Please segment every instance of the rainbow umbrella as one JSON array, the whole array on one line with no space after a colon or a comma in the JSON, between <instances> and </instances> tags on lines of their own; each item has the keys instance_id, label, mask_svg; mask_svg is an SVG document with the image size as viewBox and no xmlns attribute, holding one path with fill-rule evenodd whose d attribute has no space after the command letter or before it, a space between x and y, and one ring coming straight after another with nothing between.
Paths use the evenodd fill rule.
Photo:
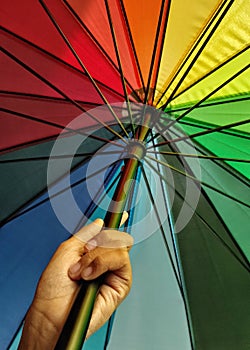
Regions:
<instances>
[{"instance_id":1,"label":"rainbow umbrella","mask_svg":"<svg viewBox=\"0 0 250 350\"><path fill-rule=\"evenodd\" d=\"M1 1L1 162L1 277L0 281L1 349L16 348L24 317L31 302L40 275L58 245L89 220L102 215L108 227L118 227L123 209L130 213L126 229L134 236L135 245L131 252L134 275L132 292L105 326L84 344L83 349L209 349L248 349L250 344L249 275L249 121L250 76L249 71L249 24L250 2L242 0L164 1L98 0L92 1L64 0ZM88 307L84 317L85 328L77 334L74 322L66 326L71 332L58 348L81 349L99 281L89 284L91 300L86 304L84 291L78 309L82 312L81 303ZM66 346L73 333L77 337L73 347Z\"/></svg>"}]
</instances>

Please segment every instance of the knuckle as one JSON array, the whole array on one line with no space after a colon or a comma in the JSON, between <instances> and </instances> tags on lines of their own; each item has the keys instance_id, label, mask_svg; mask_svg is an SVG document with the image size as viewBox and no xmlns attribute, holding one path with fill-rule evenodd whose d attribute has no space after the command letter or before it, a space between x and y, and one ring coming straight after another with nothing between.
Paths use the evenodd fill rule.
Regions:
<instances>
[{"instance_id":1,"label":"knuckle","mask_svg":"<svg viewBox=\"0 0 250 350\"><path fill-rule=\"evenodd\" d=\"M70 242L66 240L66 241L61 242L57 250L58 251L63 252L69 250L71 246L71 242Z\"/></svg>"},{"instance_id":2,"label":"knuckle","mask_svg":"<svg viewBox=\"0 0 250 350\"><path fill-rule=\"evenodd\" d=\"M59 248L64 248L68 246L69 244L70 243L66 240L62 242L61 242L59 246Z\"/></svg>"},{"instance_id":3,"label":"knuckle","mask_svg":"<svg viewBox=\"0 0 250 350\"><path fill-rule=\"evenodd\" d=\"M83 267L87 266L92 263L92 262L95 258L95 257L92 251L89 252L82 256L81 261L81 263Z\"/></svg>"},{"instance_id":4,"label":"knuckle","mask_svg":"<svg viewBox=\"0 0 250 350\"><path fill-rule=\"evenodd\" d=\"M109 266L108 262L105 258L104 256L97 256L93 262L95 272L96 271L100 271L98 272L103 273L109 270Z\"/></svg>"},{"instance_id":5,"label":"knuckle","mask_svg":"<svg viewBox=\"0 0 250 350\"><path fill-rule=\"evenodd\" d=\"M95 259L96 258L96 254L97 254L96 250L91 250L89 251L82 257L88 261L91 261Z\"/></svg>"},{"instance_id":6,"label":"knuckle","mask_svg":"<svg viewBox=\"0 0 250 350\"><path fill-rule=\"evenodd\" d=\"M129 260L129 255L127 249L127 247L123 247L119 249L118 252L121 258L125 261Z\"/></svg>"},{"instance_id":7,"label":"knuckle","mask_svg":"<svg viewBox=\"0 0 250 350\"><path fill-rule=\"evenodd\" d=\"M97 256L94 261L94 264L97 266L106 266L106 262L103 256Z\"/></svg>"}]
</instances>

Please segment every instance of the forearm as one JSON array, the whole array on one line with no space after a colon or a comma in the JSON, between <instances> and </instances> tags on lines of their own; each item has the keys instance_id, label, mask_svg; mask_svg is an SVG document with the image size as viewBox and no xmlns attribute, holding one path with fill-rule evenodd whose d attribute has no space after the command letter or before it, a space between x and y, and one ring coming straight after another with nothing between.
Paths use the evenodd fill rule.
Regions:
<instances>
[{"instance_id":1,"label":"forearm","mask_svg":"<svg viewBox=\"0 0 250 350\"><path fill-rule=\"evenodd\" d=\"M51 321L46 316L46 314L34 306L31 307L26 317L21 339L19 345L18 350L50 350L54 349L57 339L59 335L59 331Z\"/></svg>"}]
</instances>

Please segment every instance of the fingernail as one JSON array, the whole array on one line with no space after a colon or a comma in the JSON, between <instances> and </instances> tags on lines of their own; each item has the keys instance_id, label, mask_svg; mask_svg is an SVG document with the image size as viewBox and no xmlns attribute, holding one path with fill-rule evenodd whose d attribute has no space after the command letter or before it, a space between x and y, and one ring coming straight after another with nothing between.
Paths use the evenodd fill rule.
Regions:
<instances>
[{"instance_id":1,"label":"fingernail","mask_svg":"<svg viewBox=\"0 0 250 350\"><path fill-rule=\"evenodd\" d=\"M87 243L85 247L86 247L88 251L90 251L96 248L97 244L96 240L92 239L94 240L91 240Z\"/></svg>"},{"instance_id":2,"label":"fingernail","mask_svg":"<svg viewBox=\"0 0 250 350\"><path fill-rule=\"evenodd\" d=\"M83 272L83 274L82 272L83 277L89 277L93 271L93 268L90 266L86 268Z\"/></svg>"},{"instance_id":3,"label":"fingernail","mask_svg":"<svg viewBox=\"0 0 250 350\"><path fill-rule=\"evenodd\" d=\"M80 262L77 262L77 263L71 266L69 270L70 272L70 273L74 274L78 272L80 270L81 266Z\"/></svg>"},{"instance_id":4,"label":"fingernail","mask_svg":"<svg viewBox=\"0 0 250 350\"><path fill-rule=\"evenodd\" d=\"M105 222L101 219L99 218L94 221L96 225L101 226L99 227L103 227L104 223Z\"/></svg>"}]
</instances>

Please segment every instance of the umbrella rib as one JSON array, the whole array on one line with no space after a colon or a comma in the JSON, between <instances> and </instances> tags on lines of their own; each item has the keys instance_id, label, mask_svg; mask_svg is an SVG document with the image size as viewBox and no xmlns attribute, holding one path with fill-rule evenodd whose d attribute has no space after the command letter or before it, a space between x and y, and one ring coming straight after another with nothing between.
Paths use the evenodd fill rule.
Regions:
<instances>
[{"instance_id":1,"label":"umbrella rib","mask_svg":"<svg viewBox=\"0 0 250 350\"><path fill-rule=\"evenodd\" d=\"M229 124L210 129L192 134L188 135L181 136L174 139L167 140L163 142L157 144L156 147L159 147L167 145L171 143L174 143L188 139L191 139L202 136L217 132L235 127L244 125L250 123L250 119L249 119ZM163 132L165 132L168 130L167 126ZM151 146L147 149L151 149L153 147Z\"/></svg>"},{"instance_id":2,"label":"umbrella rib","mask_svg":"<svg viewBox=\"0 0 250 350\"><path fill-rule=\"evenodd\" d=\"M152 78L155 61L157 52L159 37L161 36L162 38L162 35L160 35L162 27L162 22L164 17L166 21L166 19L168 12L166 13L168 9L169 4L167 2L167 7L165 10L166 0L162 0L161 2L161 6L160 11L155 37L153 51L152 53L150 66L149 70L147 83L145 96L143 104L146 105L148 101L150 90L150 86ZM163 44L161 42L161 48ZM165 34L164 32L163 36L163 38ZM164 27L165 29L165 25L164 23Z\"/></svg>"},{"instance_id":3,"label":"umbrella rib","mask_svg":"<svg viewBox=\"0 0 250 350\"><path fill-rule=\"evenodd\" d=\"M250 136L244 135L243 133L245 132L238 130L236 131L238 132L234 132L234 130L227 129L223 129L221 130L217 131L217 132L228 135L249 140L250 138ZM183 125L186 125L193 126L200 129L204 129L208 131L209 130L214 130L211 128L208 129L208 128L204 126L198 125L194 123L183 121L179 122ZM239 133L242 132L242 134Z\"/></svg>"},{"instance_id":4,"label":"umbrella rib","mask_svg":"<svg viewBox=\"0 0 250 350\"><path fill-rule=\"evenodd\" d=\"M176 259L177 267L180 278L180 282L182 286L183 290L183 299L186 316L187 322L190 341L192 350L194 350L194 342L192 333L192 322L189 314L188 307L185 295L185 292L182 280L182 276L181 269L180 260L176 246L176 243L174 238L175 234L174 229L172 223L170 219L171 214L171 210L169 206L169 202L166 197L163 184L163 180L161 176L160 178L162 193L163 194L165 207L168 213L168 216L167 214L171 234L171 238L174 249L175 259ZM157 168L159 173L160 173L160 166L161 165L157 164ZM153 136L152 131L151 132L151 136ZM154 139L153 142L154 146L155 144ZM155 157L158 157L157 153Z\"/></svg>"},{"instance_id":5,"label":"umbrella rib","mask_svg":"<svg viewBox=\"0 0 250 350\"><path fill-rule=\"evenodd\" d=\"M88 179L89 179L95 176L104 171L104 170L109 168L109 165L108 165L89 175L74 183L51 195L37 203L23 210L21 209L28 205L29 201L22 206L22 207L18 209L16 213L13 213L10 217L6 218L3 222L0 223L0 227L13 220L29 212L52 199L57 197L61 195L72 188L76 187ZM38 196L42 195L39 192ZM84 162L87 160L85 159L82 161ZM36 200L35 199L35 198L31 200L32 201ZM82 165L82 164L78 165L78 167Z\"/></svg>"},{"instance_id":6,"label":"umbrella rib","mask_svg":"<svg viewBox=\"0 0 250 350\"><path fill-rule=\"evenodd\" d=\"M170 212L169 203L166 195L165 194L163 183L163 180L160 176L161 181L161 185L162 193L164 198L164 202L166 209L168 213L168 217L169 225L172 235L171 235L173 247L175 247L174 236L173 229L170 218ZM176 250L177 249L174 249L176 261L177 261L177 266L180 277L180 282L181 280L181 276L179 262L178 258L178 254ZM160 164L157 163L157 165L156 163L158 171L160 174ZM156 152L155 157L159 157L159 153L157 153ZM153 138L152 142L154 145L155 147L155 142ZM152 130L151 132L151 136L153 136L152 134Z\"/></svg>"},{"instance_id":7,"label":"umbrella rib","mask_svg":"<svg viewBox=\"0 0 250 350\"><path fill-rule=\"evenodd\" d=\"M207 104L203 104L199 106L195 107L198 108L204 108L212 106L220 105L224 104L233 103L239 102L246 101L250 100L250 98L248 94L246 97L235 98L218 101L213 101L215 102L208 101L208 103ZM171 110L165 110L165 113L171 112L175 112L184 111L188 109L188 107L171 107Z\"/></svg>"},{"instance_id":8,"label":"umbrella rib","mask_svg":"<svg viewBox=\"0 0 250 350\"><path fill-rule=\"evenodd\" d=\"M5 95L18 97L22 98L26 98L28 97L44 102L44 101L64 103L68 103L68 101L62 98L56 97L55 96L41 95L31 93L17 92L4 90L0 90L0 94ZM77 103L87 105L93 107L97 107L102 106L100 105L102 104L93 102L80 100L75 100Z\"/></svg>"},{"instance_id":9,"label":"umbrella rib","mask_svg":"<svg viewBox=\"0 0 250 350\"><path fill-rule=\"evenodd\" d=\"M184 113L177 117L174 121L170 122L167 128L169 128L174 125L192 111L196 108L200 106L202 103L208 99L213 95L224 87L233 80L250 68L250 64L248 64L238 71L232 76L223 83L209 93L204 97L201 99L191 107L187 109Z\"/></svg>"},{"instance_id":10,"label":"umbrella rib","mask_svg":"<svg viewBox=\"0 0 250 350\"><path fill-rule=\"evenodd\" d=\"M181 278L180 276L180 281L174 264L174 263L169 246L167 241L161 221L157 208L156 208L154 199L149 182L148 181L144 168L142 166L142 169L143 177L147 187L151 202L152 202L153 206L161 232L161 235L163 239L164 243L172 268L178 287L179 290L183 301L185 311L187 322L190 341L192 350L194 350L194 346L193 341L191 326L191 321L189 317L188 309L185 294L183 287L181 283ZM178 258L177 261L177 268L179 267L178 264ZM168 220L170 214L168 212ZM149 163L145 158L147 164ZM172 232L172 228L171 227L171 233L174 233Z\"/></svg>"},{"instance_id":11,"label":"umbrella rib","mask_svg":"<svg viewBox=\"0 0 250 350\"><path fill-rule=\"evenodd\" d=\"M112 115L119 125L127 137L129 137L129 136L124 126L119 119L115 113L112 107L102 92L82 61L75 50L66 36L59 25L56 21L54 17L45 4L43 0L39 0L40 3L43 8L60 35L80 65L85 72L87 76L91 82L96 91L102 99L103 101L107 106ZM99 121L103 126L103 123L100 119ZM127 141L123 138L124 142L127 143Z\"/></svg>"},{"instance_id":12,"label":"umbrella rib","mask_svg":"<svg viewBox=\"0 0 250 350\"><path fill-rule=\"evenodd\" d=\"M37 50L42 53L56 61L68 67L79 74L85 76L83 77L87 77L86 73L76 67L73 66L69 63L65 61L46 50L41 47L40 47L26 39L22 37L8 29L3 27L4 26L0 26L0 29L7 33L13 37ZM113 93L120 97L124 96L112 88L103 83L98 80L95 79L96 82L103 87L109 90Z\"/></svg>"},{"instance_id":13,"label":"umbrella rib","mask_svg":"<svg viewBox=\"0 0 250 350\"><path fill-rule=\"evenodd\" d=\"M117 41L114 27L111 14L110 9L108 2L108 0L105 0L105 5L108 19L111 33L115 51L118 64L119 68L119 72L121 77L121 81L124 93L125 101L126 99L128 113L131 124L131 125L133 136L135 136L135 130L134 123L132 115L130 103L126 86L122 64L120 55Z\"/></svg>"},{"instance_id":14,"label":"umbrella rib","mask_svg":"<svg viewBox=\"0 0 250 350\"><path fill-rule=\"evenodd\" d=\"M129 23L123 0L119 0L121 8L124 18L130 42L133 53L136 63L138 71L142 85L143 90L145 93L145 86L143 77L141 69L140 64L136 50ZM133 90L134 93L137 91ZM140 99L139 96L138 99Z\"/></svg>"},{"instance_id":15,"label":"umbrella rib","mask_svg":"<svg viewBox=\"0 0 250 350\"><path fill-rule=\"evenodd\" d=\"M175 133L178 137L179 138L173 139L173 142L176 142L191 138L195 138L196 136L200 136L204 135L208 133L216 132L224 134L241 138L249 140L249 136L243 135L244 134L235 133L231 130L228 130L227 125L222 129L218 130L218 126L217 128L210 128L208 129L207 127L198 125L194 123L186 122L181 121L180 124L188 125L196 127L200 129L205 129L205 131L203 131L204 134L197 133L186 136L183 139L183 136L180 136ZM158 132L154 135L153 135L149 141L150 142L163 135ZM172 142L172 141L166 139L165 142L163 142L159 143L157 147L161 145L166 145ZM248 121L241 121L244 123L239 125L242 125L246 124L250 121L246 120ZM160 123L163 127L163 132L166 132L165 127L162 123ZM154 147L148 147L148 150L152 148ZM174 133L172 129L170 133Z\"/></svg>"},{"instance_id":16,"label":"umbrella rib","mask_svg":"<svg viewBox=\"0 0 250 350\"><path fill-rule=\"evenodd\" d=\"M242 49L231 57L229 58L225 61L220 64L216 67L200 78L198 79L173 97L171 101L173 101L177 98L182 95L196 85L210 76L221 68L241 55L248 50L249 50L249 46L247 45Z\"/></svg>"},{"instance_id":17,"label":"umbrella rib","mask_svg":"<svg viewBox=\"0 0 250 350\"><path fill-rule=\"evenodd\" d=\"M156 87L158 79L160 67L162 56L165 39L166 33L167 33L167 29L169 17L171 4L171 0L168 0L167 2L166 9L164 17L165 18L164 21L162 32L163 33L162 35L160 49L159 48L160 55L157 63L157 67L155 71L155 76L153 89L152 102L153 103L155 95ZM164 5L165 7L165 4Z\"/></svg>"},{"instance_id":18,"label":"umbrella rib","mask_svg":"<svg viewBox=\"0 0 250 350\"><path fill-rule=\"evenodd\" d=\"M192 206L189 202L186 201L186 202L192 210L195 215L206 224L207 227L211 230L213 234L219 241L233 256L247 271L250 271L249 263L248 262L244 255L244 254L238 244L233 237L230 236L241 254L242 254L242 258L247 261L242 261L235 253L232 249L227 243L211 226L201 215L197 213L197 212ZM146 163L158 174L167 185L173 187L161 173L147 160L145 158ZM177 194L181 199L185 199L181 193L175 188L174 189Z\"/></svg>"},{"instance_id":19,"label":"umbrella rib","mask_svg":"<svg viewBox=\"0 0 250 350\"><path fill-rule=\"evenodd\" d=\"M249 140L250 138L249 136L245 135L243 131L241 131L237 130L237 133L232 130L224 129L226 130L224 130L217 131L223 134L224 134L241 138ZM212 129L205 126L199 125L198 124L186 121L180 121L179 123L183 125L186 125L195 127L199 129L211 130ZM238 133L241 132L242 132L242 134ZM211 126L211 125L212 124L208 125ZM160 136L159 133L158 136Z\"/></svg>"},{"instance_id":20,"label":"umbrella rib","mask_svg":"<svg viewBox=\"0 0 250 350\"><path fill-rule=\"evenodd\" d=\"M0 154L4 154L5 153L17 151L23 148L29 147L30 146L34 146L41 143L46 142L54 141L58 136L58 134L51 136L37 139L35 140L22 143L21 143L17 145L12 146L4 148L3 147L0 151Z\"/></svg>"},{"instance_id":21,"label":"umbrella rib","mask_svg":"<svg viewBox=\"0 0 250 350\"><path fill-rule=\"evenodd\" d=\"M241 182L246 185L248 185L248 181L242 178L243 175L241 173L239 176L238 171L236 174L236 170L235 168L233 172L231 167L229 168L224 164L226 163L222 164L221 162L217 162L215 159L214 162L221 168L227 172L231 175L232 175L236 178ZM211 151L207 149L204 145L202 147L197 140L195 140L196 146L200 153L204 154L202 155L207 155L205 151L205 149L208 153L212 153ZM186 144L193 147L194 146L192 142L191 143L188 139L184 141ZM177 131L172 130L171 132L177 136L180 136L175 132ZM165 139L163 135L161 135L164 139Z\"/></svg>"},{"instance_id":22,"label":"umbrella rib","mask_svg":"<svg viewBox=\"0 0 250 350\"><path fill-rule=\"evenodd\" d=\"M229 100L225 101L220 101L202 105L195 107L198 108L205 108L211 106L213 106L222 104L241 102L250 100L250 97L241 97L243 98ZM181 120L178 122L181 124L187 125L194 126L201 129L205 129L208 130L208 128L204 126L198 125L195 123L191 123L191 121ZM249 137L245 135L240 134L236 134L231 130L226 130L220 130L219 132L231 135L234 135L238 137L243 138L249 139ZM171 109L171 113L174 112L182 111L183 110L187 110L187 107L181 107L183 108ZM166 114L163 113L163 114L159 116L159 119L166 120ZM166 129L166 127L162 122L158 121L158 124L160 124L162 128L162 130ZM157 138L158 137L162 135L158 133L156 133L153 137L152 135L152 140ZM174 133L173 129L171 132ZM171 120L170 117L169 120Z\"/></svg>"},{"instance_id":23,"label":"umbrella rib","mask_svg":"<svg viewBox=\"0 0 250 350\"><path fill-rule=\"evenodd\" d=\"M4 164L21 162L40 161L47 160L51 160L73 158L90 157L94 155L96 152L94 151L90 153L83 153L67 155L42 156L25 158L14 158L10 159L0 160L0 164ZM117 151L102 151L101 154L103 155L114 154L118 154L122 152Z\"/></svg>"},{"instance_id":24,"label":"umbrella rib","mask_svg":"<svg viewBox=\"0 0 250 350\"><path fill-rule=\"evenodd\" d=\"M59 124L53 122L47 121L42 120L39 118L22 113L3 108L0 108L0 111L14 115L20 118L25 118L23 119L31 120L38 123L44 124L61 129L62 130L66 130L71 133L77 134L85 136L87 135L89 137L97 140L100 141L116 145L118 147L123 148L123 146L111 140L94 135L93 134L89 135L88 133L84 133L81 129L73 129L66 126L66 127L63 126ZM109 128L108 131L110 131Z\"/></svg>"},{"instance_id":25,"label":"umbrella rib","mask_svg":"<svg viewBox=\"0 0 250 350\"><path fill-rule=\"evenodd\" d=\"M247 260L246 262L239 258L239 257L233 250L226 242L214 229L197 211L193 209L189 202L187 203L194 213L209 229L213 235L217 239L218 239L221 244L226 248L241 265L246 271L250 272L250 265L249 267ZM176 190L178 196L179 194L180 198L184 199L184 198L179 191ZM238 246L237 247L238 249Z\"/></svg>"},{"instance_id":26,"label":"umbrella rib","mask_svg":"<svg viewBox=\"0 0 250 350\"><path fill-rule=\"evenodd\" d=\"M108 193L110 192L121 176L121 172L119 172L107 188L105 192L100 197L102 190L102 184L95 196L92 200L87 209L85 210L84 214L85 218L86 216L89 217L95 212L97 206L98 208L100 204ZM74 232L76 233L82 226L86 224L86 222L85 220L81 220L75 228ZM104 185L108 182L111 176L112 176L113 168L112 167L109 172L106 179L104 181ZM95 208L93 208L93 204L94 203L96 204ZM117 161L118 163L121 159ZM85 177L84 182L86 179ZM92 207L93 209L91 210ZM98 198L99 196L99 200ZM97 201L98 199L98 203Z\"/></svg>"},{"instance_id":27,"label":"umbrella rib","mask_svg":"<svg viewBox=\"0 0 250 350\"><path fill-rule=\"evenodd\" d=\"M0 150L0 154L17 151L21 149L26 147L35 146L38 144L40 144L46 142L54 141L59 135L57 134L55 134L50 136L26 142L16 145L4 148ZM115 143L111 140L99 137L91 134L87 136L90 138L92 138L103 142L107 142L113 144L114 144L119 147L123 148L122 146L117 143ZM69 134L73 132L65 132L63 135L67 136ZM19 113L15 112L13 113L17 113L17 116L19 116ZM74 133L76 133L75 130ZM1 107L0 110L1 112ZM12 112L11 110L10 113Z\"/></svg>"},{"instance_id":28,"label":"umbrella rib","mask_svg":"<svg viewBox=\"0 0 250 350\"><path fill-rule=\"evenodd\" d=\"M221 223L224 228L236 247L237 247L238 251L241 255L241 257L244 261L244 265L246 262L246 264L249 268L249 262L246 256L241 247L228 228L225 223L222 217L221 217L206 191L201 187L197 187L200 188L202 194L205 198L213 210L216 214L217 217ZM190 167L190 166L185 159L181 160L179 156L178 158L179 162L183 163L185 167L188 167L185 169L189 169L190 173L193 174L192 170ZM173 146L172 148L170 144L170 148L173 149Z\"/></svg>"},{"instance_id":29,"label":"umbrella rib","mask_svg":"<svg viewBox=\"0 0 250 350\"><path fill-rule=\"evenodd\" d=\"M177 284L183 299L183 301L185 297L184 296L183 288L180 282L179 278L178 273L176 270L176 269L172 256L169 245L167 241L163 227L159 213L155 203L154 197L152 193L150 185L148 181L147 176L143 167L141 167L144 180L147 188L151 203L152 203L157 220L160 227L161 233L164 243L174 274Z\"/></svg>"},{"instance_id":30,"label":"umbrella rib","mask_svg":"<svg viewBox=\"0 0 250 350\"><path fill-rule=\"evenodd\" d=\"M108 322L105 338L103 350L107 350L109 348L107 348L109 343L111 331L112 331L113 320L115 316L116 311L114 311L114 312L110 317L108 321Z\"/></svg>"},{"instance_id":31,"label":"umbrella rib","mask_svg":"<svg viewBox=\"0 0 250 350\"><path fill-rule=\"evenodd\" d=\"M69 1L64 0L60 0L64 3L65 6L71 14L77 21L79 24L83 29L83 30L87 32L88 36L90 36L91 40L97 45L99 49L117 72L118 72L118 67L98 40L97 40L89 29L76 12L68 2ZM127 84L131 89L137 97L139 100L139 97L133 87L127 79L125 77L125 80Z\"/></svg>"},{"instance_id":32,"label":"umbrella rib","mask_svg":"<svg viewBox=\"0 0 250 350\"><path fill-rule=\"evenodd\" d=\"M111 128L105 123L103 122L98 118L94 116L84 109L81 105L71 98L60 89L53 84L34 70L16 57L16 56L12 54L7 50L3 48L2 47L2 51L8 56L25 69L51 88L61 95L69 101L75 106L87 115L92 119L101 124L105 128L120 139L127 145L127 141L118 133Z\"/></svg>"},{"instance_id":33,"label":"umbrella rib","mask_svg":"<svg viewBox=\"0 0 250 350\"><path fill-rule=\"evenodd\" d=\"M166 88L157 102L156 105L158 105L165 94L179 74L194 52L209 30L212 28L210 32L207 36L200 48L198 50L194 57L191 61L186 70L183 74L176 86L170 95L166 102L161 108L165 109L167 105L172 99L180 86L190 71L206 46L216 30L219 26L223 18L229 10L233 4L234 0L224 0L223 2L217 11L216 15L214 15L212 21L208 24L203 32L196 42L193 47L189 52L185 59L182 63ZM226 9L223 10L224 6ZM221 10L223 12L220 14Z\"/></svg>"},{"instance_id":34,"label":"umbrella rib","mask_svg":"<svg viewBox=\"0 0 250 350\"><path fill-rule=\"evenodd\" d=\"M171 169L180 174L192 180L196 183L200 184L220 194L236 202L249 208L250 208L250 205L230 195L203 181L187 173L186 173L167 163L154 158L148 155L146 157L151 160L156 162Z\"/></svg>"},{"instance_id":35,"label":"umbrella rib","mask_svg":"<svg viewBox=\"0 0 250 350\"><path fill-rule=\"evenodd\" d=\"M193 154L177 152L159 151L150 151L149 149L148 153L158 154L167 155L174 155L174 156L178 155L181 157L185 157L196 158L212 160L218 160L236 162L241 162L250 163L250 159L245 159L225 157L212 156L208 155Z\"/></svg>"}]
</instances>

